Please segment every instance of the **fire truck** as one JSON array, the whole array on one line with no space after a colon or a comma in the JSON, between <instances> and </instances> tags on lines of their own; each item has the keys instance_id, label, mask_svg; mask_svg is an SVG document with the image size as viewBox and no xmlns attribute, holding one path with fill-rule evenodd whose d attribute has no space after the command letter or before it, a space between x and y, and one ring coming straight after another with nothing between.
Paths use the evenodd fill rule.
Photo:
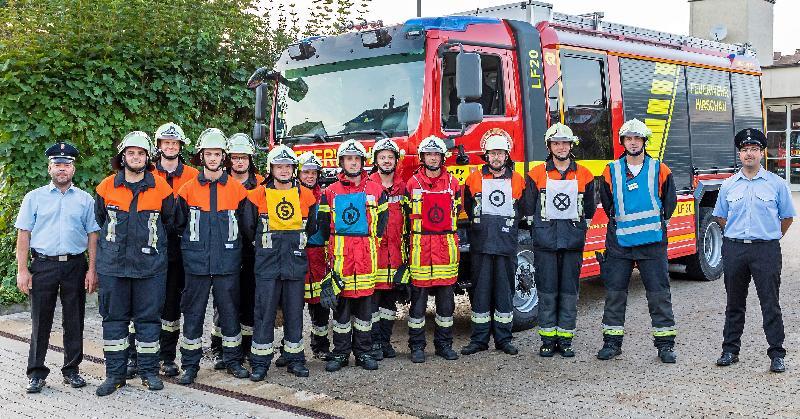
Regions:
<instances>
[{"instance_id":1,"label":"fire truck","mask_svg":"<svg viewBox=\"0 0 800 419\"><path fill-rule=\"evenodd\" d=\"M559 121L571 127L580 140L573 155L599 177L607 163L623 154L617 132L625 120L638 117L654 131L646 152L666 163L673 171L680 202L668 225L670 271L682 277L713 281L722 275L722 231L711 215L721 182L738 170L732 138L739 129L764 127L759 65L748 45L734 45L605 22L600 13L576 16L554 12L548 3L525 1L443 17L417 18L395 26L367 25L337 36L313 37L296 42L283 51L274 68L259 68L247 83L256 95L254 139L267 146L283 143L299 152L312 151L324 162L326 177L337 170L336 148L340 142L354 137L369 147L377 140L388 137L396 141L406 153L399 165L407 177L418 166L417 145L430 134L445 138L452 155L447 159L448 168L462 183L469 173L482 165L481 141L494 132L505 132L514 140L511 156L517 170L524 174L548 156L543 134L550 125ZM527 229L520 230L514 330L523 330L535 326L538 298L532 279L535 274ZM604 211L598 210L588 229L581 278L599 276L598 252L603 252L607 221ZM462 254L461 277L469 278L469 238L463 228L459 230Z\"/></svg>"}]
</instances>

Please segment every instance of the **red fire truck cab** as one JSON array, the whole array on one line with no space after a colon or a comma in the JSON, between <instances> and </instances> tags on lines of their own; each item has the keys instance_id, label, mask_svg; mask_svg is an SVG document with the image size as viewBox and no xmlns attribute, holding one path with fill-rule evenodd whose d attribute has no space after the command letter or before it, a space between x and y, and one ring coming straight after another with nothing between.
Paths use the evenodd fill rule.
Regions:
<instances>
[{"instance_id":1,"label":"red fire truck cab","mask_svg":"<svg viewBox=\"0 0 800 419\"><path fill-rule=\"evenodd\" d=\"M311 150L322 159L329 177L337 168L336 148L341 141L352 138L362 140L368 149L377 139L392 137L406 153L400 164L407 177L418 164L416 149L421 140L433 134L446 139L452 150L447 169L461 180L482 164L481 142L490 132L505 131L514 140L511 156L519 172L525 173L548 156L543 133L556 121L569 125L581 140L573 154L598 177L607 163L622 154L617 132L624 121L635 117L645 122L654 133L647 147L648 154L663 161L672 169L680 202L668 226L670 269L688 277L712 281L722 275L721 253L722 231L711 216L720 183L736 171L737 161L732 139L738 129L764 127L759 65L746 45L731 45L604 22L594 16L572 16L552 12L549 4L530 1L469 12L478 15L412 19L397 26L367 28L343 35L303 39L284 50L274 69L258 69L248 84L256 90L254 137L260 144L288 144L299 153ZM607 218L598 210L587 233L582 278L600 274L595 252L603 251ZM515 297L515 330L534 326L538 299L535 288L518 287ZM535 276L527 231L520 239L518 276ZM462 273L469 273L468 236L462 234Z\"/></svg>"}]
</instances>

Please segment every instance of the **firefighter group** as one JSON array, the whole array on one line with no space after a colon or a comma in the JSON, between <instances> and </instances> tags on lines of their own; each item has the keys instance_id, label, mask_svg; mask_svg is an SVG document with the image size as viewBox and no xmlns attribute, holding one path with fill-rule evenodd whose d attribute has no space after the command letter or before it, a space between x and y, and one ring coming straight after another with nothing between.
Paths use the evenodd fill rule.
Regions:
<instances>
[{"instance_id":1,"label":"firefighter group","mask_svg":"<svg viewBox=\"0 0 800 419\"><path fill-rule=\"evenodd\" d=\"M515 172L511 154L513 139L502 131L485 136L481 146L484 164L474 169L461 186L444 164L450 153L443 139L431 135L416 146L419 163L410 174L401 173L406 152L388 137L375 142L370 152L354 138L340 143L337 152L339 170L332 185L321 187L323 163L312 151L297 155L289 146L277 144L268 152L262 177L254 161L257 150L249 136L239 133L229 137L214 127L200 133L189 164L183 160L190 142L179 125L168 122L157 129L153 138L139 130L123 137L112 163L115 171L97 186L89 235L96 234L96 256L90 251L89 267L98 274L106 377L95 393L107 396L138 375L144 386L154 391L164 388L159 375L177 377L178 384L191 385L202 372L204 322L210 295L213 302L212 354L215 368L241 379L263 381L273 363L298 377L308 377L306 342L328 372L337 372L352 361L365 370L377 370L381 360L398 356L391 342L399 305L408 304L408 343L411 363L426 362L426 313L430 296L435 304L433 353L446 361L488 350L490 342L507 355L519 353L511 340L520 225L529 227L533 245L541 357L573 357L579 283L586 233L599 201L610 220L605 254L599 256L607 292L602 323L603 345L596 357L605 361L621 354L629 281L635 264L645 285L658 359L665 363L675 363L674 341L676 334L668 277L666 224L677 204L670 168L644 152L651 131L636 119L626 122L618 133L625 155L609 163L599 181L571 154L579 139L564 124L556 123L544 134L549 157L525 175ZM468 222L470 269L461 275L470 284L471 332L470 342L457 352L453 347L454 288L459 277L460 239L457 228L463 210ZM70 144L57 143L47 156L73 161L78 152ZM311 320L306 340L303 323L306 306ZM283 326L282 341L275 343L274 328Z\"/></svg>"}]
</instances>

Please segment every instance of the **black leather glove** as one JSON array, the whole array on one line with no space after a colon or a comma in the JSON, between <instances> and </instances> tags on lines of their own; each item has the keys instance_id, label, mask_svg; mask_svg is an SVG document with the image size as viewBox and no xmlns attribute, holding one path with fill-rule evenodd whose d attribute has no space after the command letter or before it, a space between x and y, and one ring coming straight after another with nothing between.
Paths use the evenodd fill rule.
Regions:
<instances>
[{"instance_id":1,"label":"black leather glove","mask_svg":"<svg viewBox=\"0 0 800 419\"><path fill-rule=\"evenodd\" d=\"M338 300L338 296L344 286L343 281L337 273L331 271L321 283L320 296L320 305L329 309L333 309L337 304Z\"/></svg>"}]
</instances>

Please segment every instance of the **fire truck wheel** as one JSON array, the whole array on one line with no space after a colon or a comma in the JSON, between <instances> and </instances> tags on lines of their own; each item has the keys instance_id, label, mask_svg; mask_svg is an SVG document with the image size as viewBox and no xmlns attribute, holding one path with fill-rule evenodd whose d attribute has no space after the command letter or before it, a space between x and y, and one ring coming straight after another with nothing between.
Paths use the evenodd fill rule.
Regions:
<instances>
[{"instance_id":1,"label":"fire truck wheel","mask_svg":"<svg viewBox=\"0 0 800 419\"><path fill-rule=\"evenodd\" d=\"M529 245L521 247L517 255L517 268L513 300L514 310L512 330L515 332L527 330L534 328L537 324L538 316L538 294L534 280L535 270L533 263L534 254Z\"/></svg>"},{"instance_id":2,"label":"fire truck wheel","mask_svg":"<svg viewBox=\"0 0 800 419\"><path fill-rule=\"evenodd\" d=\"M711 281L719 279L723 274L722 251L723 232L721 227L717 222L712 215L713 208L705 207L699 207L699 225L697 237L697 254L685 257L686 267L686 277L690 279L706 281Z\"/></svg>"}]
</instances>

